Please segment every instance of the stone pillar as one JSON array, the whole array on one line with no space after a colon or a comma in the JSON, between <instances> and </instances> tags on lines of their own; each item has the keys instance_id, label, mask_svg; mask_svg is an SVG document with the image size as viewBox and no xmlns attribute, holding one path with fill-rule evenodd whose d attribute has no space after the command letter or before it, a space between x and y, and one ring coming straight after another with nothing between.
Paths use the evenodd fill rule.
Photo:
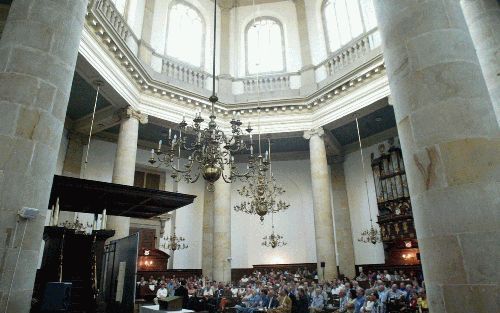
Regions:
<instances>
[{"instance_id":1,"label":"stone pillar","mask_svg":"<svg viewBox=\"0 0 500 313\"><path fill-rule=\"evenodd\" d=\"M305 0L294 0L295 4L298 24L299 37L301 49L302 68L300 74L301 72L301 82L300 95L308 95L315 91L316 91L317 87L314 67L312 61L308 27L307 20L305 4Z\"/></svg>"},{"instance_id":2,"label":"stone pillar","mask_svg":"<svg viewBox=\"0 0 500 313\"><path fill-rule=\"evenodd\" d=\"M498 0L461 0L461 4L464 16L470 32L476 51L483 73L487 88L488 88L496 116L497 121L500 125L500 80L499 76L500 70L500 6Z\"/></svg>"},{"instance_id":3,"label":"stone pillar","mask_svg":"<svg viewBox=\"0 0 500 313\"><path fill-rule=\"evenodd\" d=\"M213 241L213 279L217 281L226 282L231 282L231 264L230 260L231 254L231 184L225 182L222 177L215 183L214 200L214 213L213 226L214 230ZM225 167L226 175L229 175L229 170L227 166Z\"/></svg>"},{"instance_id":4,"label":"stone pillar","mask_svg":"<svg viewBox=\"0 0 500 313\"><path fill-rule=\"evenodd\" d=\"M68 137L69 137L67 149L64 161L62 175L70 177L81 178L86 178L81 176L82 166L82 162L84 162L83 135L75 132L70 132Z\"/></svg>"},{"instance_id":5,"label":"stone pillar","mask_svg":"<svg viewBox=\"0 0 500 313\"><path fill-rule=\"evenodd\" d=\"M323 139L324 131L321 127L304 132L304 138L309 140L310 152L311 172L313 200L315 235L318 276L321 280L331 280L337 277L337 266L335 250L335 243L331 203L329 173L325 144ZM324 275L323 270L320 266L320 262L325 262Z\"/></svg>"},{"instance_id":6,"label":"stone pillar","mask_svg":"<svg viewBox=\"0 0 500 313\"><path fill-rule=\"evenodd\" d=\"M331 163L331 178L332 192L333 208L335 224L335 241L337 246L338 256L337 262L339 267L339 272L350 278L355 277L355 259L351 226L350 211L348 200L344 171L343 161L336 160Z\"/></svg>"},{"instance_id":7,"label":"stone pillar","mask_svg":"<svg viewBox=\"0 0 500 313\"><path fill-rule=\"evenodd\" d=\"M151 65L152 50L151 43L151 38L153 23L154 14L155 0L145 0L145 5L143 21L142 26L141 38L139 44L139 57L145 64Z\"/></svg>"},{"instance_id":8,"label":"stone pillar","mask_svg":"<svg viewBox=\"0 0 500 313\"><path fill-rule=\"evenodd\" d=\"M17 0L12 2L0 43L0 278L0 308L3 313L29 313L33 287L50 193L63 131L64 122L87 4L87 0L61 1ZM27 220L19 218L16 212L23 207L37 208L40 214L35 219Z\"/></svg>"},{"instance_id":9,"label":"stone pillar","mask_svg":"<svg viewBox=\"0 0 500 313\"><path fill-rule=\"evenodd\" d=\"M384 53L399 133L405 164L430 308L430 312L448 313L463 312L487 313L499 310L497 298L486 295L498 291L498 250L500 217L498 192L500 143L499 129L478 59L459 2L455 0L402 1L379 0L374 2L383 42Z\"/></svg>"},{"instance_id":10,"label":"stone pillar","mask_svg":"<svg viewBox=\"0 0 500 313\"><path fill-rule=\"evenodd\" d=\"M6 22L10 7L10 4L0 4L0 39Z\"/></svg>"},{"instance_id":11,"label":"stone pillar","mask_svg":"<svg viewBox=\"0 0 500 313\"><path fill-rule=\"evenodd\" d=\"M231 19L231 11L234 6L235 2L234 0L224 0L219 2L221 18L220 19L220 34L221 38L220 43L220 72L218 86L219 91L218 94L219 98L224 102L232 102L232 79L230 73L230 69L231 57L230 53L231 35L231 29L230 25Z\"/></svg>"},{"instance_id":12,"label":"stone pillar","mask_svg":"<svg viewBox=\"0 0 500 313\"><path fill-rule=\"evenodd\" d=\"M169 236L171 237L175 234L176 220L176 215L177 211L176 210L171 213L170 224L170 232ZM169 250L170 256L168 264L168 269L173 269L174 267L174 263L175 251L173 250ZM174 180L172 180L172 192L178 193L178 182Z\"/></svg>"},{"instance_id":13,"label":"stone pillar","mask_svg":"<svg viewBox=\"0 0 500 313\"><path fill-rule=\"evenodd\" d=\"M112 181L113 183L132 186L134 182L135 169L137 153L137 147L139 123L147 123L147 116L129 107L121 111L122 117L122 121L121 121L113 172ZM129 235L130 221L130 217L109 216L106 228L115 230L115 236L114 236L108 240L120 239Z\"/></svg>"},{"instance_id":14,"label":"stone pillar","mask_svg":"<svg viewBox=\"0 0 500 313\"><path fill-rule=\"evenodd\" d=\"M211 279L213 278L213 254L214 244L213 240L214 230L214 192L209 191L205 187L204 196L203 218L202 249L202 275Z\"/></svg>"}]
</instances>

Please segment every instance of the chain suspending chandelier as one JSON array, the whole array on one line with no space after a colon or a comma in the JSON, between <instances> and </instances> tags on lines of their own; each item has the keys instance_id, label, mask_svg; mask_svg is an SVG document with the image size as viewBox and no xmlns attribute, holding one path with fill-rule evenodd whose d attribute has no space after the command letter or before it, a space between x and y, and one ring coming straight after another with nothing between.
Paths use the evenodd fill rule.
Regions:
<instances>
[{"instance_id":1,"label":"chain suspending chandelier","mask_svg":"<svg viewBox=\"0 0 500 313\"><path fill-rule=\"evenodd\" d=\"M165 241L161 246L165 249L174 251L186 249L189 247L185 242L187 240L183 237L177 236L175 232L170 236L168 236L164 238Z\"/></svg>"},{"instance_id":2,"label":"chain suspending chandelier","mask_svg":"<svg viewBox=\"0 0 500 313\"><path fill-rule=\"evenodd\" d=\"M360 150L362 169L368 205L370 228L361 232L361 236L357 239L360 242L376 244L382 241L379 231L373 226L373 221L372 217L370 199L368 191L368 185L365 170L364 156L362 147L358 118L356 114L355 119L357 130L358 139Z\"/></svg>"},{"instance_id":3,"label":"chain suspending chandelier","mask_svg":"<svg viewBox=\"0 0 500 313\"><path fill-rule=\"evenodd\" d=\"M212 88L212 94L209 99L211 110L207 126L201 125L204 121L201 115L201 110L195 113L192 126L188 126L185 118L178 124L179 134L172 137L172 130L168 131L168 137L159 141L158 148L151 151L150 164L159 163L158 167L163 164L173 169L172 178L177 181L184 180L191 183L196 182L201 175L208 183L207 188L211 191L215 190L213 184L222 176L223 180L229 183L235 178L240 178L244 180L253 175L254 171L255 158L253 153L252 130L250 123L246 129L242 131L239 115L234 114L230 123L231 127L231 133L228 137L217 125L214 105L218 100L215 90L216 27L217 0L214 0L214 10ZM233 154L250 150L250 155L246 171L239 171L234 162ZM251 143L248 145L244 142L245 130L249 137ZM187 160L181 163L181 153L188 155ZM162 149L162 143L166 143L167 149ZM189 134L190 139L186 140ZM230 170L225 172L225 168Z\"/></svg>"}]
</instances>

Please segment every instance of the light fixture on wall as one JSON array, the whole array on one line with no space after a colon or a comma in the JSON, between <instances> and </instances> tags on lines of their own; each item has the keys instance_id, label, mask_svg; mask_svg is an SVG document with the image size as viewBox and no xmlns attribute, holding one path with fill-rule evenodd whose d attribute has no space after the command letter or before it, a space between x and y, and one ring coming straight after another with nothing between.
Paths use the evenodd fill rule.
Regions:
<instances>
[{"instance_id":1,"label":"light fixture on wall","mask_svg":"<svg viewBox=\"0 0 500 313\"><path fill-rule=\"evenodd\" d=\"M360 150L361 159L362 171L365 187L368 204L369 218L370 224L370 228L361 232L361 236L357 239L360 242L376 244L383 241L381 237L380 233L373 225L373 221L372 217L370 199L368 191L368 185L365 170L364 157L361 140L360 131L359 127L358 116L356 115L355 117L358 139Z\"/></svg>"},{"instance_id":2,"label":"light fixture on wall","mask_svg":"<svg viewBox=\"0 0 500 313\"><path fill-rule=\"evenodd\" d=\"M173 170L172 178L178 181L182 179L191 183L196 182L201 175L207 182L207 187L210 192L214 190L213 184L222 176L223 180L228 183L237 178L245 179L253 175L255 159L253 154L252 133L250 122L245 130L241 129L242 123L235 113L231 122L231 135L226 135L219 127L216 121L215 104L218 100L215 89L216 30L217 0L214 0L213 43L212 94L209 99L211 106L211 111L207 127L201 125L204 121L201 115L201 110L196 112L193 124L190 128L184 118L178 125L179 131L179 137L171 135L171 129L165 139L159 141L158 148L151 151L150 164L158 162L165 165ZM250 154L246 171L240 172L235 165L233 154L249 150ZM180 164L181 152L188 154L187 162ZM250 143L248 146L244 140L245 132L249 135ZM162 143L166 143L167 149L162 150ZM188 134L191 136L190 142L186 139ZM226 174L224 168L229 169Z\"/></svg>"},{"instance_id":3,"label":"light fixture on wall","mask_svg":"<svg viewBox=\"0 0 500 313\"><path fill-rule=\"evenodd\" d=\"M186 239L183 237L177 236L174 228L174 233L170 236L164 237L165 242L161 244L161 247L168 250L175 251L186 249L189 247L187 244L185 244Z\"/></svg>"}]
</instances>

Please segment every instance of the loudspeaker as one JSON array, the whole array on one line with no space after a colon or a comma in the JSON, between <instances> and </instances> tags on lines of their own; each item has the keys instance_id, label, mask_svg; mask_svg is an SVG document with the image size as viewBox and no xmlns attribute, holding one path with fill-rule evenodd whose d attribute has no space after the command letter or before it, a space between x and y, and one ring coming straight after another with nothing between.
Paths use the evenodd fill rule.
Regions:
<instances>
[{"instance_id":1,"label":"loudspeaker","mask_svg":"<svg viewBox=\"0 0 500 313\"><path fill-rule=\"evenodd\" d=\"M321 262L320 264L321 268L325 268L325 262Z\"/></svg>"},{"instance_id":2,"label":"loudspeaker","mask_svg":"<svg viewBox=\"0 0 500 313\"><path fill-rule=\"evenodd\" d=\"M60 313L69 312L70 307L71 303L71 293L72 283L60 282L51 282L47 283L43 297L41 308L41 312L46 313Z\"/></svg>"},{"instance_id":3,"label":"loudspeaker","mask_svg":"<svg viewBox=\"0 0 500 313\"><path fill-rule=\"evenodd\" d=\"M419 260L420 262L421 258L420 253L418 253L416 254L417 260Z\"/></svg>"}]
</instances>

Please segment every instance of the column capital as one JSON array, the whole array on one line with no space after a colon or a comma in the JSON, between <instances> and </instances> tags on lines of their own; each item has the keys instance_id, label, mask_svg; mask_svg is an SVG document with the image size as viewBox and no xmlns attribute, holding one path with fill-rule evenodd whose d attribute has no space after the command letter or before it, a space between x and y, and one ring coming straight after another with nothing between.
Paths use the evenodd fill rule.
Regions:
<instances>
[{"instance_id":1,"label":"column capital","mask_svg":"<svg viewBox=\"0 0 500 313\"><path fill-rule=\"evenodd\" d=\"M123 108L117 113L121 120L132 118L134 118L138 120L141 124L146 124L148 121L148 117L147 115L142 113L138 110L133 109L132 107L128 106L127 108Z\"/></svg>"},{"instance_id":2,"label":"column capital","mask_svg":"<svg viewBox=\"0 0 500 313\"><path fill-rule=\"evenodd\" d=\"M304 133L303 137L307 140L311 139L311 137L316 136L323 137L323 136L325 133L323 128L322 127L318 127L309 130L305 130Z\"/></svg>"},{"instance_id":3,"label":"column capital","mask_svg":"<svg viewBox=\"0 0 500 313\"><path fill-rule=\"evenodd\" d=\"M229 10L235 7L235 1L233 0L219 0L219 3L218 3L221 10Z\"/></svg>"}]
</instances>

